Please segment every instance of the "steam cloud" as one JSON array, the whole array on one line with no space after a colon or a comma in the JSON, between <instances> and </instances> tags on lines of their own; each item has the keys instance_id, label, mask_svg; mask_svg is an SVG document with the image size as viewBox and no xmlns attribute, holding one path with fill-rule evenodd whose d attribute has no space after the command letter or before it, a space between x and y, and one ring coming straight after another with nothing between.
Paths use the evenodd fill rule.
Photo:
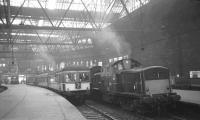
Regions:
<instances>
[{"instance_id":1,"label":"steam cloud","mask_svg":"<svg viewBox=\"0 0 200 120\"><path fill-rule=\"evenodd\" d=\"M41 46L39 47L40 51L40 55L45 61L46 62L49 64L53 65L53 68L55 68L56 64L54 59L53 58L53 57L48 54L48 50L46 46Z\"/></svg>"},{"instance_id":2,"label":"steam cloud","mask_svg":"<svg viewBox=\"0 0 200 120\"><path fill-rule=\"evenodd\" d=\"M104 50L106 49L104 47L109 47L109 49L110 49L115 52L116 52L118 56L129 55L131 54L131 47L129 43L127 43L124 37L118 34L110 29L106 29L102 31L98 34L96 39L98 40L97 42L99 43L97 44L99 47L103 47Z\"/></svg>"}]
</instances>

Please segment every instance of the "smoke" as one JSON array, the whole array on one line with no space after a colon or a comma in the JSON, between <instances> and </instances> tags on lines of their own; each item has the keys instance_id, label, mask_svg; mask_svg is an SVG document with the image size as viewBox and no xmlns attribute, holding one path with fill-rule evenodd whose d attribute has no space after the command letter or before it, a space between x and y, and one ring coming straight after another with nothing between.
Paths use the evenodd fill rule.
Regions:
<instances>
[{"instance_id":1,"label":"smoke","mask_svg":"<svg viewBox=\"0 0 200 120\"><path fill-rule=\"evenodd\" d=\"M115 32L110 29L105 29L98 34L96 39L98 40L97 42L97 46L98 46L104 50L108 50L117 53L117 56L130 55L131 53L131 47L129 43L125 40L124 36L120 35L119 34Z\"/></svg>"},{"instance_id":2,"label":"smoke","mask_svg":"<svg viewBox=\"0 0 200 120\"><path fill-rule=\"evenodd\" d=\"M41 58L43 58L45 62L51 65L55 68L56 64L54 59L50 54L49 56L48 50L46 46L39 46L40 54Z\"/></svg>"}]
</instances>

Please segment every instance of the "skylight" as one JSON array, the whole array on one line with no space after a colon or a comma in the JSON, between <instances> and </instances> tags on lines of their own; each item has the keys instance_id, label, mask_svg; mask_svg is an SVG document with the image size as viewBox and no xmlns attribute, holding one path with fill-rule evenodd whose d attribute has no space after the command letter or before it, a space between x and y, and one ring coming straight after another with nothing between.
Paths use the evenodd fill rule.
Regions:
<instances>
[{"instance_id":1,"label":"skylight","mask_svg":"<svg viewBox=\"0 0 200 120\"><path fill-rule=\"evenodd\" d=\"M55 3L56 5L56 0L48 0L47 7L48 9L52 9L52 10L56 8Z\"/></svg>"},{"instance_id":2,"label":"skylight","mask_svg":"<svg viewBox=\"0 0 200 120\"><path fill-rule=\"evenodd\" d=\"M111 8L108 7L115 3L114 7L112 12L119 13L120 13L123 8L122 3L121 5L120 0L119 1L117 0L73 0L72 3L71 7L70 5L70 10L82 11L85 10L85 6L86 6L88 10L88 11L103 12L110 11L108 10L112 8L110 7ZM23 7L40 8L38 1L40 1L40 2L44 9L45 8L54 10L55 9L67 9L71 2L71 0L25 0L25 2L23 6ZM124 0L124 1L129 12L131 12L140 7L142 5L140 4L145 4L149 2L151 0ZM24 0L10 0L10 4L11 6L15 6L20 7L24 1ZM1 4L3 4L2 0L1 0ZM85 5L84 7L83 2Z\"/></svg>"}]
</instances>

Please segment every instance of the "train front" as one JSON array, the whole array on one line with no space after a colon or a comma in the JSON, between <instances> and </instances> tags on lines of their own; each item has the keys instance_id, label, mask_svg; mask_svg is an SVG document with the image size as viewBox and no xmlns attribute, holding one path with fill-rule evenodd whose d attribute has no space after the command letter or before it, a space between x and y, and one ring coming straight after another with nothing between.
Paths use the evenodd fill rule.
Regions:
<instances>
[{"instance_id":1,"label":"train front","mask_svg":"<svg viewBox=\"0 0 200 120\"><path fill-rule=\"evenodd\" d=\"M83 103L87 95L89 95L90 88L89 73L89 69L87 70L75 69L77 70L72 69L70 70L68 70L58 73L57 76L59 80L60 84L60 88L63 94L74 102L79 103Z\"/></svg>"},{"instance_id":2,"label":"train front","mask_svg":"<svg viewBox=\"0 0 200 120\"><path fill-rule=\"evenodd\" d=\"M121 91L125 93L130 93L130 96L128 101L130 104L130 106L138 106L139 104L144 107L142 108L149 108L153 110L164 109L167 107L174 107L176 103L176 101L180 101L180 96L175 93L172 92L168 68L161 66L150 66L148 67L141 67L125 70L124 69L121 73L120 71L121 77L120 81L121 85ZM124 101L127 102L127 101L128 100ZM131 100L129 99L132 98Z\"/></svg>"},{"instance_id":3,"label":"train front","mask_svg":"<svg viewBox=\"0 0 200 120\"><path fill-rule=\"evenodd\" d=\"M142 71L144 84L144 88L145 94L151 96L152 100L156 103L154 104L163 104L161 105L165 104L163 103L170 104L176 101L180 100L180 96L175 93L172 93L171 85L170 81L169 72L168 68L160 66L151 66L146 68Z\"/></svg>"}]
</instances>

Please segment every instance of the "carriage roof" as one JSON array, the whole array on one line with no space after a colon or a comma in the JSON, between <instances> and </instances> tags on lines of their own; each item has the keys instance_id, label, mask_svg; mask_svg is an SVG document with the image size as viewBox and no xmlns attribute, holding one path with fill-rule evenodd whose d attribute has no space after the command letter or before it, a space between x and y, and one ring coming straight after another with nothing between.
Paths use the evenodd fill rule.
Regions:
<instances>
[{"instance_id":1,"label":"carriage roof","mask_svg":"<svg viewBox=\"0 0 200 120\"><path fill-rule=\"evenodd\" d=\"M89 68L87 67L67 67L63 69L60 71L55 72L58 74L68 72L89 72Z\"/></svg>"}]
</instances>

